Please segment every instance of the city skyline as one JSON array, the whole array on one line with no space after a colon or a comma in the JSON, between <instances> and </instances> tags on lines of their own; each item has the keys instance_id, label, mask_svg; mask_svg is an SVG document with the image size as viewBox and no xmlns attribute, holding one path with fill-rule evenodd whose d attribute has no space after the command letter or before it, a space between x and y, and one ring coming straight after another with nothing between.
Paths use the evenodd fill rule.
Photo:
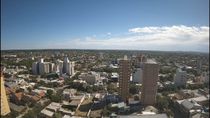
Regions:
<instances>
[{"instance_id":1,"label":"city skyline","mask_svg":"<svg viewBox=\"0 0 210 118\"><path fill-rule=\"evenodd\" d=\"M92 0L88 1L65 1L61 2L53 1L29 1L23 0L19 1L7 0L9 1L4 0L2 1L1 44L2 50L13 49L110 49L133 50L150 50L173 51L186 51L209 52L209 1L207 0L200 1L196 0L174 1L166 1L162 0L150 2L152 1L100 1L100 2Z\"/></svg>"}]
</instances>

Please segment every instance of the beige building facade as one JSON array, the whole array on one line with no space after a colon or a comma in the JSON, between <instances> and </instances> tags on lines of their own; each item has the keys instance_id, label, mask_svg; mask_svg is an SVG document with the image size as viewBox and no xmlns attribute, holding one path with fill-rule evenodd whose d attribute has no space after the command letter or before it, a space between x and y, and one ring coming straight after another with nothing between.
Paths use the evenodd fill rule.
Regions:
<instances>
[{"instance_id":1,"label":"beige building facade","mask_svg":"<svg viewBox=\"0 0 210 118\"><path fill-rule=\"evenodd\" d=\"M4 79L1 73L1 116L4 116L11 112L9 106L6 94L4 83Z\"/></svg>"},{"instance_id":2,"label":"beige building facade","mask_svg":"<svg viewBox=\"0 0 210 118\"><path fill-rule=\"evenodd\" d=\"M126 101L128 99L129 95L129 84L131 73L131 65L130 60L127 59L127 57L123 57L125 58L119 61L119 94L124 101Z\"/></svg>"},{"instance_id":3,"label":"beige building facade","mask_svg":"<svg viewBox=\"0 0 210 118\"><path fill-rule=\"evenodd\" d=\"M154 105L156 101L157 85L159 70L159 65L155 62L153 60L149 60L143 63L143 80L141 96L141 103L144 105Z\"/></svg>"}]
</instances>

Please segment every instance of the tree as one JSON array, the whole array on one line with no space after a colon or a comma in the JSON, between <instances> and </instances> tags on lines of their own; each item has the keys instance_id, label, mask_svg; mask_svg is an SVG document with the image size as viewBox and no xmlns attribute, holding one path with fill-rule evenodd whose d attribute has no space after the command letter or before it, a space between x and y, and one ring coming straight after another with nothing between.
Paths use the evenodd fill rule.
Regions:
<instances>
[{"instance_id":1,"label":"tree","mask_svg":"<svg viewBox=\"0 0 210 118\"><path fill-rule=\"evenodd\" d=\"M166 109L168 109L169 103L169 98L161 96L157 96L156 100L157 99L156 105L160 112L162 112Z\"/></svg>"},{"instance_id":2,"label":"tree","mask_svg":"<svg viewBox=\"0 0 210 118\"><path fill-rule=\"evenodd\" d=\"M117 91L117 89L115 85L113 84L108 84L107 89L108 92L112 94L113 93Z\"/></svg>"},{"instance_id":3,"label":"tree","mask_svg":"<svg viewBox=\"0 0 210 118\"><path fill-rule=\"evenodd\" d=\"M36 114L31 110L30 110L22 117L25 118L35 118Z\"/></svg>"},{"instance_id":4,"label":"tree","mask_svg":"<svg viewBox=\"0 0 210 118\"><path fill-rule=\"evenodd\" d=\"M55 118L62 118L62 114L60 113L55 113Z\"/></svg>"},{"instance_id":5,"label":"tree","mask_svg":"<svg viewBox=\"0 0 210 118\"><path fill-rule=\"evenodd\" d=\"M138 94L139 90L139 87L134 84L130 84L129 91L131 94Z\"/></svg>"},{"instance_id":6,"label":"tree","mask_svg":"<svg viewBox=\"0 0 210 118\"><path fill-rule=\"evenodd\" d=\"M47 90L46 96L51 99L53 94L53 90Z\"/></svg>"},{"instance_id":7,"label":"tree","mask_svg":"<svg viewBox=\"0 0 210 118\"><path fill-rule=\"evenodd\" d=\"M60 96L56 94L57 95L52 95L51 98L52 102L60 102L61 100L61 96Z\"/></svg>"}]
</instances>

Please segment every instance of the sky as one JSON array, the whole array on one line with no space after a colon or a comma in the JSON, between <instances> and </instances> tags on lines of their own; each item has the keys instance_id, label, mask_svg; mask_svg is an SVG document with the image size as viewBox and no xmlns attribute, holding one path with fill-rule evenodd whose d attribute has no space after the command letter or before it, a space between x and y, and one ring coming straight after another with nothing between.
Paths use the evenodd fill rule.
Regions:
<instances>
[{"instance_id":1,"label":"sky","mask_svg":"<svg viewBox=\"0 0 210 118\"><path fill-rule=\"evenodd\" d=\"M1 50L12 49L114 49L137 50L150 50L173 51L188 51L209 52L209 0L1 0Z\"/></svg>"}]
</instances>

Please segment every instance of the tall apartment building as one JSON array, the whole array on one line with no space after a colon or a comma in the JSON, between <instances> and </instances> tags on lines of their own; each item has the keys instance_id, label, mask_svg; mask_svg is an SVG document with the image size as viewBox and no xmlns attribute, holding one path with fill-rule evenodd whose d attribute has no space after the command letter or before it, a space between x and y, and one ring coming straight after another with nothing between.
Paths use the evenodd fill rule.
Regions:
<instances>
[{"instance_id":1,"label":"tall apartment building","mask_svg":"<svg viewBox=\"0 0 210 118\"><path fill-rule=\"evenodd\" d=\"M124 101L126 101L128 99L129 95L129 84L131 72L131 65L130 60L127 59L127 56L124 56L124 59L119 60L119 94Z\"/></svg>"},{"instance_id":2,"label":"tall apartment building","mask_svg":"<svg viewBox=\"0 0 210 118\"><path fill-rule=\"evenodd\" d=\"M66 74L73 75L74 73L74 62L70 61L69 61L68 57L66 57L64 58L63 67L63 73L68 73Z\"/></svg>"},{"instance_id":3,"label":"tall apartment building","mask_svg":"<svg viewBox=\"0 0 210 118\"><path fill-rule=\"evenodd\" d=\"M39 74L42 75L44 74L44 63L38 63L38 69L39 67L38 71L39 69Z\"/></svg>"},{"instance_id":4,"label":"tall apartment building","mask_svg":"<svg viewBox=\"0 0 210 118\"><path fill-rule=\"evenodd\" d=\"M49 63L49 72L55 72L55 64L53 63Z\"/></svg>"},{"instance_id":5,"label":"tall apartment building","mask_svg":"<svg viewBox=\"0 0 210 118\"><path fill-rule=\"evenodd\" d=\"M143 79L141 95L141 101L143 105L154 105L156 101L157 85L159 70L159 65L153 60L144 60L143 65Z\"/></svg>"},{"instance_id":6,"label":"tall apartment building","mask_svg":"<svg viewBox=\"0 0 210 118\"><path fill-rule=\"evenodd\" d=\"M56 63L56 71L57 73L62 74L63 72L63 61L59 60L57 60Z\"/></svg>"},{"instance_id":7,"label":"tall apartment building","mask_svg":"<svg viewBox=\"0 0 210 118\"><path fill-rule=\"evenodd\" d=\"M71 68L70 66L71 70L71 74L69 75L73 75L75 72L74 73L75 62L71 61L70 64L71 62Z\"/></svg>"},{"instance_id":8,"label":"tall apartment building","mask_svg":"<svg viewBox=\"0 0 210 118\"><path fill-rule=\"evenodd\" d=\"M65 56L64 61L58 60L57 59L56 64L49 62L44 62L44 59L39 59L39 61L38 62L34 62L32 65L32 70L33 74L38 74L42 75L47 73L54 72L61 74L65 73L71 75L75 74L74 73L74 64L75 66L74 62L70 61L69 60L67 56L66 58Z\"/></svg>"},{"instance_id":9,"label":"tall apartment building","mask_svg":"<svg viewBox=\"0 0 210 118\"><path fill-rule=\"evenodd\" d=\"M38 74L42 75L46 73L49 73L51 68L50 69L50 64L52 64L48 62L44 62L44 59L41 58L41 60L40 58L38 62L34 62L32 65L32 70L33 74Z\"/></svg>"},{"instance_id":10,"label":"tall apartment building","mask_svg":"<svg viewBox=\"0 0 210 118\"><path fill-rule=\"evenodd\" d=\"M37 75L39 73L38 62L33 62L32 65L32 73Z\"/></svg>"},{"instance_id":11,"label":"tall apartment building","mask_svg":"<svg viewBox=\"0 0 210 118\"><path fill-rule=\"evenodd\" d=\"M2 73L1 74L1 95L0 93L1 97L1 116L4 116L8 114L9 112L10 114L10 110L7 98L4 84L4 79Z\"/></svg>"},{"instance_id":12,"label":"tall apartment building","mask_svg":"<svg viewBox=\"0 0 210 118\"><path fill-rule=\"evenodd\" d=\"M68 57L65 57L63 63L63 72L65 73L69 73L69 64L70 66L69 61Z\"/></svg>"},{"instance_id":13,"label":"tall apartment building","mask_svg":"<svg viewBox=\"0 0 210 118\"><path fill-rule=\"evenodd\" d=\"M174 84L177 86L185 86L187 82L187 72L182 70L183 69L179 68L176 70L176 73L174 77Z\"/></svg>"}]
</instances>

